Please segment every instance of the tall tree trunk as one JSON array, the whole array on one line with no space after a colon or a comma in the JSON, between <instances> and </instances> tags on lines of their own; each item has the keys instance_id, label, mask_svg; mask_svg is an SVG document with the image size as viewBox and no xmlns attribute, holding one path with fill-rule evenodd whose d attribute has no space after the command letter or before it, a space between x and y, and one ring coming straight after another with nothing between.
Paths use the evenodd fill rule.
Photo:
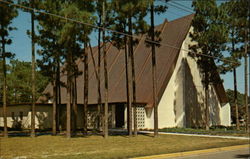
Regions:
<instances>
[{"instance_id":1,"label":"tall tree trunk","mask_svg":"<svg viewBox=\"0 0 250 159\"><path fill-rule=\"evenodd\" d=\"M90 42L89 43L89 47L92 60L94 69L95 76L97 81L101 80L100 79L98 72L98 67L97 69L96 65L93 52ZM98 103L97 108L97 117L96 115L94 119L94 123L93 127L95 130L99 130L100 126L99 128L100 122L99 118L100 112L100 107L98 106L100 106ZM98 99L98 101L100 96L99 95L97 95L99 96ZM98 90L97 93L99 93ZM99 101L97 102L99 103Z\"/></svg>"},{"instance_id":2,"label":"tall tree trunk","mask_svg":"<svg viewBox=\"0 0 250 159\"><path fill-rule=\"evenodd\" d=\"M35 137L35 39L34 35L35 37L34 26L34 12L32 9L31 14L31 31L32 37L31 35L32 41L32 105L31 122L31 137ZM34 7L33 0L31 0L31 4L32 8Z\"/></svg>"},{"instance_id":3,"label":"tall tree trunk","mask_svg":"<svg viewBox=\"0 0 250 159\"><path fill-rule=\"evenodd\" d=\"M105 35L105 30L103 30L103 38L102 36L103 40L103 49L104 65L104 70L105 86L104 94L105 98L104 96L105 101L104 108L104 138L107 138L108 136L108 78L107 63L106 46L105 42L106 44ZM105 11L106 13L105 8L105 1L103 1L103 9L102 14L103 12L102 16L103 20L102 19L103 23L103 27L105 27L105 22L106 18Z\"/></svg>"},{"instance_id":4,"label":"tall tree trunk","mask_svg":"<svg viewBox=\"0 0 250 159\"><path fill-rule=\"evenodd\" d=\"M72 84L72 88L73 88L72 92L72 96L73 100L72 98L73 106L73 130L74 134L76 134L77 128L77 117L78 113L77 102L77 86L76 77L76 73L74 76L74 80Z\"/></svg>"},{"instance_id":5,"label":"tall tree trunk","mask_svg":"<svg viewBox=\"0 0 250 159\"><path fill-rule=\"evenodd\" d=\"M87 130L88 120L87 122L88 116L87 108L88 106L88 51L86 50L87 48L87 43L85 43L84 46L84 109L83 130L84 135L87 135Z\"/></svg>"},{"instance_id":6,"label":"tall tree trunk","mask_svg":"<svg viewBox=\"0 0 250 159\"><path fill-rule=\"evenodd\" d=\"M248 58L247 60L248 56L247 57L248 49L248 37L247 39L248 32L246 28L245 35L246 35L245 40L245 49L244 64L245 62L244 66L245 70L244 68L245 72L245 113L246 111L245 120L246 128L246 132L249 132L249 117L248 102Z\"/></svg>"},{"instance_id":7,"label":"tall tree trunk","mask_svg":"<svg viewBox=\"0 0 250 159\"><path fill-rule=\"evenodd\" d=\"M130 90L132 87L132 73L131 75L132 71L132 52L134 51L130 51L133 49L133 41L131 40L134 40L130 37L129 36L128 51L128 83L129 85L128 86ZM129 118L128 122L129 122L128 128L129 132L129 136L132 136L132 104L130 101L128 108L128 120ZM129 22L128 27L128 33L131 37L132 34L132 21L130 17L128 19ZM129 96L130 100L131 101L132 101L131 99L131 95ZM132 98L133 96L133 91L132 93Z\"/></svg>"},{"instance_id":8,"label":"tall tree trunk","mask_svg":"<svg viewBox=\"0 0 250 159\"><path fill-rule=\"evenodd\" d=\"M56 115L57 99L57 92L56 77L56 72L55 70L57 69L55 69L53 70L54 74L53 76L54 76L53 80L52 84L53 82L53 109L52 113L53 111L52 116L52 135L56 135Z\"/></svg>"},{"instance_id":9,"label":"tall tree trunk","mask_svg":"<svg viewBox=\"0 0 250 159\"><path fill-rule=\"evenodd\" d=\"M71 104L70 97L71 99L70 95L71 97L71 91L69 83L70 83L70 78L68 74L67 77L68 75L67 80L67 97L66 95L67 101L67 116L66 114L67 118L66 116L67 120L66 118L67 121L66 126L67 124L66 129L66 134L67 138L71 138Z\"/></svg>"},{"instance_id":10,"label":"tall tree trunk","mask_svg":"<svg viewBox=\"0 0 250 159\"><path fill-rule=\"evenodd\" d=\"M57 95L57 108L56 112L57 116L57 130L60 130L61 126L61 122L60 118L61 112L61 94L60 79L60 62L58 57L57 59L57 66L56 75L57 73L56 77L56 81Z\"/></svg>"},{"instance_id":11,"label":"tall tree trunk","mask_svg":"<svg viewBox=\"0 0 250 159\"><path fill-rule=\"evenodd\" d=\"M3 110L4 126L4 137L6 137L7 139L8 135L7 122L7 88L6 73L6 66L5 51L5 39L3 35L2 38L2 56L3 60L2 64L3 70L3 87L2 85L3 89L2 87L3 91Z\"/></svg>"},{"instance_id":12,"label":"tall tree trunk","mask_svg":"<svg viewBox=\"0 0 250 159\"><path fill-rule=\"evenodd\" d=\"M134 135L137 136L137 114L136 97L136 85L135 72L134 55L133 44L132 29L133 29L132 26L132 17L129 17L129 33L130 37L129 40L130 38L129 42L130 40L129 46L131 62L131 66L132 80L132 90L133 102L132 100L133 106L133 111L134 131Z\"/></svg>"},{"instance_id":13,"label":"tall tree trunk","mask_svg":"<svg viewBox=\"0 0 250 159\"><path fill-rule=\"evenodd\" d=\"M236 72L236 68L233 68L234 83L234 100L235 108L236 122L236 126L237 130L241 129L239 127L239 116L238 111L237 96L237 79Z\"/></svg>"},{"instance_id":14,"label":"tall tree trunk","mask_svg":"<svg viewBox=\"0 0 250 159\"><path fill-rule=\"evenodd\" d=\"M153 43L155 40L154 23L154 4L152 1L151 8L151 27L150 31L151 33L151 37L152 57L152 73L153 89L153 98L154 114L154 136L157 137L158 135L158 115L157 94L157 89L156 72L156 61L155 48L155 44Z\"/></svg>"},{"instance_id":15,"label":"tall tree trunk","mask_svg":"<svg viewBox=\"0 0 250 159\"><path fill-rule=\"evenodd\" d=\"M97 83L98 81L98 101L97 116L97 128L100 132L101 113L102 102L101 97L101 79L100 81L101 75L100 71L101 65L101 30L99 27L98 32L98 66L97 70L98 76L97 81L98 79ZM100 15L99 22L99 26L101 26L102 20L102 18L100 14L99 17Z\"/></svg>"},{"instance_id":16,"label":"tall tree trunk","mask_svg":"<svg viewBox=\"0 0 250 159\"><path fill-rule=\"evenodd\" d=\"M237 96L237 78L236 73L236 69L235 65L233 69L234 85L234 102L235 108L236 124L236 129L239 130L239 116L238 111ZM231 35L233 37L232 40L232 55L235 51L235 42L234 38L235 36L235 31L233 27Z\"/></svg>"},{"instance_id":17,"label":"tall tree trunk","mask_svg":"<svg viewBox=\"0 0 250 159\"><path fill-rule=\"evenodd\" d=\"M71 51L67 53L67 60L66 58L67 62L67 93L66 97L67 103L67 113L66 134L67 138L71 138L71 104L72 90L71 92L72 86L71 88L72 84L72 68L71 70L72 64L72 60L71 62L72 56L72 51L70 50Z\"/></svg>"},{"instance_id":18,"label":"tall tree trunk","mask_svg":"<svg viewBox=\"0 0 250 159\"><path fill-rule=\"evenodd\" d=\"M209 130L209 106L208 102L209 94L209 72L208 74L207 70L205 70L205 129L208 130Z\"/></svg>"},{"instance_id":19,"label":"tall tree trunk","mask_svg":"<svg viewBox=\"0 0 250 159\"><path fill-rule=\"evenodd\" d=\"M208 130L209 130L209 114L208 99L208 90L209 92L208 88L205 88L205 129Z\"/></svg>"}]
</instances>

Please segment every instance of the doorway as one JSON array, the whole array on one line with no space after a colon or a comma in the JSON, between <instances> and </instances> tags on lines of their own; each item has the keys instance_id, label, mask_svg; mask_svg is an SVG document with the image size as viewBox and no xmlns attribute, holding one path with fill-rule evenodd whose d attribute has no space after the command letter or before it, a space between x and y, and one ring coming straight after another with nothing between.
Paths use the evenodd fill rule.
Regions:
<instances>
[{"instance_id":1,"label":"doorway","mask_svg":"<svg viewBox=\"0 0 250 159\"><path fill-rule=\"evenodd\" d=\"M124 126L124 113L125 107L124 109L124 104L116 104L115 115L116 124L116 128L123 128Z\"/></svg>"}]
</instances>

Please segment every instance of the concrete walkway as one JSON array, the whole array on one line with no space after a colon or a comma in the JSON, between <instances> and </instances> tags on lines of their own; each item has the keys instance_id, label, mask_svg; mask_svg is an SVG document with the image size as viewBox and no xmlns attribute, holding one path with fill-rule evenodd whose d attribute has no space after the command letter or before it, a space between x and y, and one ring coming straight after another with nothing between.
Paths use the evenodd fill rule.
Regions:
<instances>
[{"instance_id":1,"label":"concrete walkway","mask_svg":"<svg viewBox=\"0 0 250 159\"><path fill-rule=\"evenodd\" d=\"M211 135L197 134L193 134L181 133L177 133L163 132L159 132L159 134L164 135L173 135L188 136L206 137L218 138L233 139L246 140L250 140L250 137L245 137L231 136L227 136L215 135ZM109 131L114 132L119 132L126 133L127 131L128 130L120 129L109 129ZM151 131L138 131L138 134L152 134L155 132Z\"/></svg>"},{"instance_id":2,"label":"concrete walkway","mask_svg":"<svg viewBox=\"0 0 250 159\"><path fill-rule=\"evenodd\" d=\"M250 140L250 138L248 137L242 137L232 136L228 136L212 135L197 134L193 134L179 133L175 133L163 132L159 132L159 134L175 135L187 136L191 136L204 137L220 138L233 139L246 140ZM141 133L148 134L148 133L152 134L155 132L149 131L139 131L139 133Z\"/></svg>"}]
</instances>

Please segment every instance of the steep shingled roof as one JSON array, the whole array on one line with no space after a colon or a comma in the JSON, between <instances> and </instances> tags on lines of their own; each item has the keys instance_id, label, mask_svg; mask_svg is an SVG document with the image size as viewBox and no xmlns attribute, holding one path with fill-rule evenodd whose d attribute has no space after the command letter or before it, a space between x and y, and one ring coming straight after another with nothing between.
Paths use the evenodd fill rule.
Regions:
<instances>
[{"instance_id":1,"label":"steep shingled roof","mask_svg":"<svg viewBox=\"0 0 250 159\"><path fill-rule=\"evenodd\" d=\"M175 48L180 48L189 31L193 15L189 15L169 22L166 21L162 24L156 27L156 29L161 31L161 43L168 44L174 47L161 46L156 48L157 68L158 97L161 97L166 87L175 68L176 63L180 50ZM134 47L135 68L136 78L137 103L147 103L149 107L153 101L152 96L152 76L151 53L151 47L146 47L145 40L146 35L142 35L140 40L137 46ZM126 102L126 89L125 66L125 56L124 50L119 50L110 43L106 45L108 49L107 56L108 69L109 81L109 103L120 102ZM98 95L97 90L97 81L95 76L94 67L90 52L89 53L89 104L97 104ZM83 96L84 80L83 74L77 78L77 99L79 104L83 104L84 94ZM101 82L102 98L104 94L103 90L104 84L103 67L101 67ZM61 91L62 99L62 103L66 103L66 89L62 87ZM98 48L96 47L92 48L93 52L95 61L97 64L97 54ZM85 70L84 69L84 64L78 59L78 66L81 71ZM52 93L52 86L48 85L44 92L45 93ZM61 81L66 81L66 75L62 75ZM45 97L40 97L38 101L39 102L46 100ZM103 66L103 58L100 65Z\"/></svg>"}]
</instances>

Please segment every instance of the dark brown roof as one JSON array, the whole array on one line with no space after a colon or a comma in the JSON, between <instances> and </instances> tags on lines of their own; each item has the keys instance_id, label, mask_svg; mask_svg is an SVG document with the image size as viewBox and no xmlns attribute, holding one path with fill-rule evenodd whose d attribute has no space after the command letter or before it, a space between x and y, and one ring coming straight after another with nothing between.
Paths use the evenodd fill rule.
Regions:
<instances>
[{"instance_id":1,"label":"dark brown roof","mask_svg":"<svg viewBox=\"0 0 250 159\"><path fill-rule=\"evenodd\" d=\"M157 71L158 95L159 99L160 99L166 87L175 68L176 63L180 50L175 48L180 48L189 31L193 15L189 15L169 22L166 21L162 24L156 27L156 29L162 31L160 36L162 40L161 43L167 44L174 47L161 46L156 49L157 67ZM135 100L139 103L147 103L149 107L152 103L152 91L151 48L145 46L145 35L141 37L138 45L134 47L135 66L137 99ZM107 46L108 50L107 55L108 70L109 80L109 103L120 102L126 102L125 60L124 50L119 50L110 43ZM97 86L97 81L95 76L93 62L91 58L89 58L89 100L89 104L96 104L98 99ZM83 74L77 78L77 95L78 103L81 104L83 103L84 95L83 96L84 79ZM101 68L101 82L102 98L104 94L103 91L104 84L103 71L103 67ZM66 89L62 88L61 92L62 96L62 103L66 103ZM97 47L93 48L95 62L97 63ZM83 71L84 67L83 63L79 59L78 64L79 69ZM52 92L52 88L49 84L43 93ZM65 82L66 80L66 74L60 79ZM39 102L43 101L45 97L40 97ZM102 61L101 66L103 66L103 60ZM92 55L89 52L89 57Z\"/></svg>"}]
</instances>

